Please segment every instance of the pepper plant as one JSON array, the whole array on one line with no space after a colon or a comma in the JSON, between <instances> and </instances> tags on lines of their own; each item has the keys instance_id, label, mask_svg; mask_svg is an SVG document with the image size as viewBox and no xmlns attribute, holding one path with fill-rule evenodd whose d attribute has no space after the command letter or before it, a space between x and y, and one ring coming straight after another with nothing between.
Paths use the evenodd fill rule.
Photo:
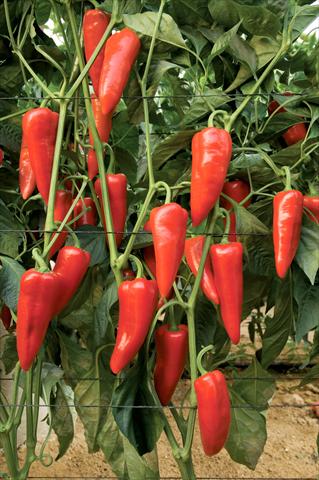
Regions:
<instances>
[{"instance_id":1,"label":"pepper plant","mask_svg":"<svg viewBox=\"0 0 319 480\"><path fill-rule=\"evenodd\" d=\"M318 81L317 36L303 33L319 15L319 7L306 0L282 2L239 0L155 0L149 1L3 0L1 12L0 143L4 153L1 169L0 208L0 293L3 323L7 329L2 355L5 373L12 377L12 396L0 395L0 441L8 467L1 477L24 480L35 460L49 466L54 460L45 450L53 429L59 441L58 461L66 452L74 436L72 405L81 419L89 452L101 451L119 479L159 479L156 445L162 431L166 436L183 480L196 478L191 458L194 430L198 415L204 454L216 455L224 446L232 459L254 470L267 439L266 413L276 385L268 371L290 338L308 343L308 364L319 357L319 242ZM240 372L240 322L246 319L254 354L246 355L248 367ZM48 435L40 449L36 448L40 397L48 407ZM17 454L17 431L26 413L26 456L20 464ZM180 406L172 397L182 374L190 381ZM304 383L318 375L317 365L306 374Z\"/></svg>"}]
</instances>

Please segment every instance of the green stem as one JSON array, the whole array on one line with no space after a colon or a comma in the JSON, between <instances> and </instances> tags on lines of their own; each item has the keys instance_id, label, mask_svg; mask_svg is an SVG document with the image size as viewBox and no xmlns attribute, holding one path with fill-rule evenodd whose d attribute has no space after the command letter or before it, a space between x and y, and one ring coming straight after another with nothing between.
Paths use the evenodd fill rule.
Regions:
<instances>
[{"instance_id":1,"label":"green stem","mask_svg":"<svg viewBox=\"0 0 319 480\"><path fill-rule=\"evenodd\" d=\"M221 242L222 243L228 243L228 238L230 227L231 222L230 218L230 214L228 210L220 207L219 212L224 214L226 218L226 223L223 236Z\"/></svg>"},{"instance_id":2,"label":"green stem","mask_svg":"<svg viewBox=\"0 0 319 480\"><path fill-rule=\"evenodd\" d=\"M195 474L191 457L189 457L186 461L181 458L176 458L175 456L175 459L178 465L180 472L182 480L196 480L196 478Z\"/></svg>"},{"instance_id":3,"label":"green stem","mask_svg":"<svg viewBox=\"0 0 319 480\"><path fill-rule=\"evenodd\" d=\"M291 185L291 175L290 168L288 166L284 166L283 169L284 173L285 171L286 179L285 190L291 190L292 186Z\"/></svg>"},{"instance_id":4,"label":"green stem","mask_svg":"<svg viewBox=\"0 0 319 480\"><path fill-rule=\"evenodd\" d=\"M32 256L35 261L38 265L41 271L49 271L49 270L48 266L43 258L40 253L39 249L37 248L33 248L32 252Z\"/></svg>"}]
</instances>

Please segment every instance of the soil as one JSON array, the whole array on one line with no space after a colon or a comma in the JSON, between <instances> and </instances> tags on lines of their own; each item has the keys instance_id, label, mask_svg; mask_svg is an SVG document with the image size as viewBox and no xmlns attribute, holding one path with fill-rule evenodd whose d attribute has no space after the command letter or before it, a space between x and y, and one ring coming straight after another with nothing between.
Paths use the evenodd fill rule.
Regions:
<instances>
[{"instance_id":1,"label":"soil","mask_svg":"<svg viewBox=\"0 0 319 480\"><path fill-rule=\"evenodd\" d=\"M206 458L202 451L198 432L196 428L193 449L193 460L197 476L206 479L214 478L223 479L230 478L269 479L274 477L284 479L294 478L303 479L319 479L319 460L316 444L319 427L319 419L314 414L309 407L301 407L305 403L311 403L319 400L319 386L311 385L296 390L292 389L300 382L290 380L277 382L277 389L272 404L283 404L295 405L284 408L270 408L267 416L268 439L263 453L254 472L232 461L225 450L213 458ZM88 454L80 421L76 421L76 434L72 444L65 456L47 468L37 463L32 466L30 473L30 478L71 478L102 479L115 478L110 468L104 461L102 453ZM170 450L166 437L162 435L158 447L161 478L181 478ZM54 456L57 451L57 442L53 435L46 449ZM187 382L182 382L177 397L181 395L187 386ZM0 458L0 470L4 470L3 458ZM22 458L24 453L24 446L19 450Z\"/></svg>"}]
</instances>

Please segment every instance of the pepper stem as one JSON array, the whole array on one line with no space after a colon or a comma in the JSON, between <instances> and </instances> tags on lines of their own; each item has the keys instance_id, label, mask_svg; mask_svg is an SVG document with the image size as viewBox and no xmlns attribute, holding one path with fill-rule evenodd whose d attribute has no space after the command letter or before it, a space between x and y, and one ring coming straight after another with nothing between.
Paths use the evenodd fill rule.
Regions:
<instances>
[{"instance_id":1,"label":"pepper stem","mask_svg":"<svg viewBox=\"0 0 319 480\"><path fill-rule=\"evenodd\" d=\"M202 359L205 354L210 351L214 352L214 348L213 345L209 345L205 347L198 353L196 361L197 367L201 375L203 375L207 373L206 369L203 367L202 363Z\"/></svg>"},{"instance_id":2,"label":"pepper stem","mask_svg":"<svg viewBox=\"0 0 319 480\"><path fill-rule=\"evenodd\" d=\"M137 268L136 278L140 278L143 277L143 265L142 263L135 255L131 254L130 253L129 258L130 260L135 263L135 264Z\"/></svg>"},{"instance_id":3,"label":"pepper stem","mask_svg":"<svg viewBox=\"0 0 319 480\"><path fill-rule=\"evenodd\" d=\"M171 190L167 183L162 181L160 181L156 183L155 186L157 190L161 187L163 187L164 188L166 192L165 203L166 204L171 202Z\"/></svg>"},{"instance_id":4,"label":"pepper stem","mask_svg":"<svg viewBox=\"0 0 319 480\"><path fill-rule=\"evenodd\" d=\"M223 244L228 243L228 238L230 227L230 216L229 211L223 208L221 208L220 207L219 212L224 214L226 218L226 223L224 233L221 242Z\"/></svg>"},{"instance_id":5,"label":"pepper stem","mask_svg":"<svg viewBox=\"0 0 319 480\"><path fill-rule=\"evenodd\" d=\"M292 186L291 185L291 175L290 168L288 166L284 166L283 169L284 172L286 176L286 181L285 188L286 192L287 190L291 190Z\"/></svg>"},{"instance_id":6,"label":"pepper stem","mask_svg":"<svg viewBox=\"0 0 319 480\"><path fill-rule=\"evenodd\" d=\"M34 260L35 260L41 271L45 271L43 272L49 271L49 269L45 261L41 255L39 250L38 248L34 248L32 251L32 256Z\"/></svg>"}]
</instances>

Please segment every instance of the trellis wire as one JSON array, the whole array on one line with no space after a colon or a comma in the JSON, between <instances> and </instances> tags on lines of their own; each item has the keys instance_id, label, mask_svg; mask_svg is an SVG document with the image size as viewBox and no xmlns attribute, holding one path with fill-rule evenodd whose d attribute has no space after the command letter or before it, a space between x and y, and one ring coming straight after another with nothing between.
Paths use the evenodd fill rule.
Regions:
<instances>
[{"instance_id":1,"label":"trellis wire","mask_svg":"<svg viewBox=\"0 0 319 480\"><path fill-rule=\"evenodd\" d=\"M165 406L159 405L128 405L106 404L62 404L58 405L54 403L42 404L27 403L19 404L21 403L13 404L4 404L0 403L0 407L18 407L22 406L29 407L39 407L56 408L57 406L61 408L104 408L127 409L148 410L146 409L156 410L165 408L173 410L173 409L194 410L198 408L196 406L178 405L169 405ZM231 405L231 409L246 409L263 410L267 408L311 408L318 405L318 403L290 404L289 403L275 404L268 404L268 401L263 404L251 404Z\"/></svg>"}]
</instances>

